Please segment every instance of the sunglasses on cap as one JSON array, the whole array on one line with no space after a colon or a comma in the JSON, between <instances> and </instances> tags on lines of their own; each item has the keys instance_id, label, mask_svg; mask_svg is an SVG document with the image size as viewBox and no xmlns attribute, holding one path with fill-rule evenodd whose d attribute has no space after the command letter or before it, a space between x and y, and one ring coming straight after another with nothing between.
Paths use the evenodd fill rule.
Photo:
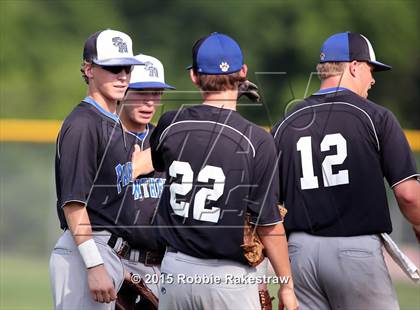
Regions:
<instances>
[{"instance_id":1,"label":"sunglasses on cap","mask_svg":"<svg viewBox=\"0 0 420 310\"><path fill-rule=\"evenodd\" d=\"M131 73L134 67L129 65L127 66L98 66L101 68L113 74L118 74L122 72L124 70L125 73L127 74Z\"/></svg>"}]
</instances>

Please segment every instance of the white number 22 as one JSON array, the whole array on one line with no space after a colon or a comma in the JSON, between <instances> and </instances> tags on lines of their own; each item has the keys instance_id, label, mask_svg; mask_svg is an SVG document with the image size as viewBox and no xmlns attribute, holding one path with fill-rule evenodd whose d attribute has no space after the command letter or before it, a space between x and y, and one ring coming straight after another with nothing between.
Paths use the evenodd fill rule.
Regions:
<instances>
[{"instance_id":1,"label":"white number 22","mask_svg":"<svg viewBox=\"0 0 420 310\"><path fill-rule=\"evenodd\" d=\"M196 194L194 198L194 203L193 218L197 220L217 223L220 216L220 208L214 207L210 209L205 208L206 200L217 201L223 193L225 184L225 176L221 168L209 165L207 165L198 173L197 181L207 183L211 178L215 181L212 189L208 188L201 188ZM172 177L177 177L177 175L182 175L181 183L172 183L170 186L170 203L175 214L184 217L188 217L190 204L189 202L184 201L176 202L176 195L187 195L192 190L193 184L193 172L189 163L180 161L174 161L169 168L169 175Z\"/></svg>"},{"instance_id":2,"label":"white number 22","mask_svg":"<svg viewBox=\"0 0 420 310\"><path fill-rule=\"evenodd\" d=\"M336 146L338 154L326 156L322 164L323 183L325 187L347 184L349 183L349 177L348 170L341 170L337 173L333 175L332 166L335 165L339 165L343 163L347 156L347 143L344 137L339 133L326 135L321 142L320 147L322 152L329 151L331 146ZM301 154L302 171L303 176L300 180L301 188L302 190L309 189L314 189L319 187L318 181L318 177L314 175L314 170L313 166L311 138L310 136L300 137L297 143L297 149Z\"/></svg>"}]
</instances>

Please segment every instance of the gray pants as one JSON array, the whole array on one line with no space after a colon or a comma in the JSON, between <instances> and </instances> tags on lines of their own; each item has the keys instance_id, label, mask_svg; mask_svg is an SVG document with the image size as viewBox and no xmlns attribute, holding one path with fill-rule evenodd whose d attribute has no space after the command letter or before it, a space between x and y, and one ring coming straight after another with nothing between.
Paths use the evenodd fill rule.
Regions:
<instances>
[{"instance_id":1,"label":"gray pants","mask_svg":"<svg viewBox=\"0 0 420 310\"><path fill-rule=\"evenodd\" d=\"M52 288L54 309L76 309L111 310L115 308L115 302L107 304L95 302L90 294L87 281L87 274L85 265L76 246L70 231L66 230L58 240L52 252L49 265L51 286ZM94 239L97 245L99 251L104 261L104 266L112 279L116 290L119 290L124 279L124 269L128 271L139 275L144 279L147 273L155 273L160 275L159 266L150 267L137 262L121 259L112 248L107 245L110 235L107 231L95 232ZM158 284L152 283L147 284L156 295L158 295Z\"/></svg>"},{"instance_id":2,"label":"gray pants","mask_svg":"<svg viewBox=\"0 0 420 310\"><path fill-rule=\"evenodd\" d=\"M396 293L391 281L382 253L382 244L379 236L372 235L349 237L323 237L315 236L304 233L292 233L289 238L289 251L296 294L300 305L300 309L338 309L342 310L351 309L381 310L390 309L399 309Z\"/></svg>"},{"instance_id":3,"label":"gray pants","mask_svg":"<svg viewBox=\"0 0 420 310\"><path fill-rule=\"evenodd\" d=\"M227 260L209 259L202 259L190 256L179 252L175 253L171 252L167 252L163 260L161 270L165 280L161 285L161 291L159 297L159 309L177 310L200 309L227 309L231 310L236 309L260 309L257 284L234 283L234 281L226 280L226 276L255 276L256 272L255 268L251 268L242 264ZM204 284L206 277L213 279ZM219 283L217 278L221 278Z\"/></svg>"}]
</instances>

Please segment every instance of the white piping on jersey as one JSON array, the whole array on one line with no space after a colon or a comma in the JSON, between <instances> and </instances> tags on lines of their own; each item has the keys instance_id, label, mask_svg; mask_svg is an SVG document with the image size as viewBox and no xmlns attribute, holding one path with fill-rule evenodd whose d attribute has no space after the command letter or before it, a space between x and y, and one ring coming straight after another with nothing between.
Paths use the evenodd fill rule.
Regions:
<instances>
[{"instance_id":1,"label":"white piping on jersey","mask_svg":"<svg viewBox=\"0 0 420 310\"><path fill-rule=\"evenodd\" d=\"M253 152L253 157L255 157L256 153L255 149L252 143L249 138L236 129L228 125L212 121L196 121L189 120L185 121L180 121L173 123L164 130L161 135L159 139L159 144L164 139L167 133L167 132L172 126L183 123L208 123L218 125L229 128L230 129L242 136L248 143L251 147Z\"/></svg>"},{"instance_id":2,"label":"white piping on jersey","mask_svg":"<svg viewBox=\"0 0 420 310\"><path fill-rule=\"evenodd\" d=\"M61 206L62 209L67 203L72 202L78 202L84 204L85 207L87 205L87 201L73 200L67 200L69 201L65 201Z\"/></svg>"},{"instance_id":3,"label":"white piping on jersey","mask_svg":"<svg viewBox=\"0 0 420 310\"><path fill-rule=\"evenodd\" d=\"M412 175L407 177L397 182L390 187L392 188L401 183L409 179L417 176L417 181L419 181L420 175L420 174L414 174Z\"/></svg>"},{"instance_id":4,"label":"white piping on jersey","mask_svg":"<svg viewBox=\"0 0 420 310\"><path fill-rule=\"evenodd\" d=\"M370 122L372 126L375 136L376 141L377 143L378 151L380 150L380 146L379 141L377 134L376 129L371 118L367 112L360 108L352 104L344 102L326 102L328 103L323 103L319 104L311 105L304 107L294 112L284 119L279 126L276 131L274 135L274 138L276 138L277 134L283 123L295 114L302 111L307 109L310 108L318 107L326 105L338 104L347 105L357 109L361 111L366 115Z\"/></svg>"},{"instance_id":5,"label":"white piping on jersey","mask_svg":"<svg viewBox=\"0 0 420 310\"><path fill-rule=\"evenodd\" d=\"M283 223L283 220L280 220L272 223L262 224L255 223L251 221L249 222L252 224L258 226L268 226L275 225L281 223Z\"/></svg>"},{"instance_id":6,"label":"white piping on jersey","mask_svg":"<svg viewBox=\"0 0 420 310\"><path fill-rule=\"evenodd\" d=\"M129 134L135 137L139 140L141 140L141 151L143 151L144 142L149 133L149 124L146 124L146 129L145 136L141 139L135 134L130 131L125 131Z\"/></svg>"}]
</instances>

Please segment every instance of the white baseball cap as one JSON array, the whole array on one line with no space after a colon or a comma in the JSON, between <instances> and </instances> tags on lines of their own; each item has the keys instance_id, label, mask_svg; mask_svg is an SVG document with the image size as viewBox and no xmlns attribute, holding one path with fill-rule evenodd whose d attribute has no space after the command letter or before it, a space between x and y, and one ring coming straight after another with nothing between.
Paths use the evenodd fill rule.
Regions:
<instances>
[{"instance_id":1,"label":"white baseball cap","mask_svg":"<svg viewBox=\"0 0 420 310\"><path fill-rule=\"evenodd\" d=\"M126 33L114 30L109 29L105 30L99 31L90 36L84 44L83 59L98 65L105 66L116 66L143 65L142 62L133 57L132 44L131 38Z\"/></svg>"},{"instance_id":2,"label":"white baseball cap","mask_svg":"<svg viewBox=\"0 0 420 310\"><path fill-rule=\"evenodd\" d=\"M131 73L131 77L128 89L145 89L149 88L170 89L174 89L176 88L165 83L164 76L164 69L162 64L157 58L142 54L140 54L134 57L139 61L145 65L143 66L136 66Z\"/></svg>"}]
</instances>

